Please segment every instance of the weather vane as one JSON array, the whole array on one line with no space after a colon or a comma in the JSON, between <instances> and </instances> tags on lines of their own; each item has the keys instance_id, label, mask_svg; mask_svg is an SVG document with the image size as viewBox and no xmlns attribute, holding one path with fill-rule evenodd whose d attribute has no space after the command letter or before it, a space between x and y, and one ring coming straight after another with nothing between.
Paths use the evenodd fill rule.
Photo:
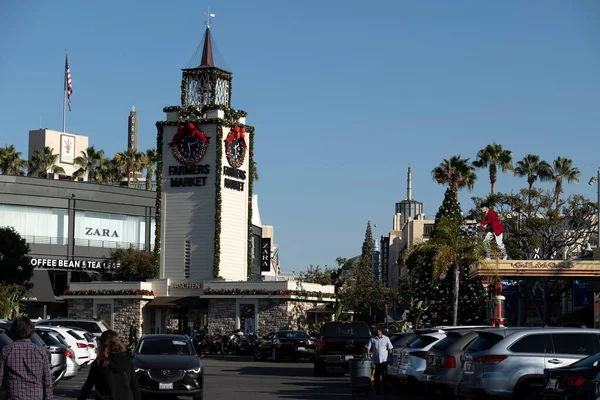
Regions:
<instances>
[{"instance_id":1,"label":"weather vane","mask_svg":"<svg viewBox=\"0 0 600 400\"><path fill-rule=\"evenodd\" d=\"M210 28L210 25L212 21L212 18L215 18L215 14L211 13L210 12L210 7L209 7L207 12L203 13L207 16L206 17L205 23L207 28Z\"/></svg>"}]
</instances>

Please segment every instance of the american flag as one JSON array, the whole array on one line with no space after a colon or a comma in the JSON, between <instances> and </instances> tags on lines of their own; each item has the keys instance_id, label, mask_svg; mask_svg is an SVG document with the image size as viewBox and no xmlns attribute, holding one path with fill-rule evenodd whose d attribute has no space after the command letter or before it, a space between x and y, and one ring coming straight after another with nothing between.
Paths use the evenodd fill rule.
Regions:
<instances>
[{"instance_id":1,"label":"american flag","mask_svg":"<svg viewBox=\"0 0 600 400\"><path fill-rule=\"evenodd\" d=\"M72 86L72 82L70 68L69 69L68 55L66 58L66 64L65 69L66 67L66 73L65 77L66 81L65 87L66 86L68 102L69 111L71 111L71 106Z\"/></svg>"},{"instance_id":2,"label":"american flag","mask_svg":"<svg viewBox=\"0 0 600 400\"><path fill-rule=\"evenodd\" d=\"M278 248L274 255L272 259L273 265L276 267L278 275L281 272L279 260L278 255Z\"/></svg>"}]
</instances>

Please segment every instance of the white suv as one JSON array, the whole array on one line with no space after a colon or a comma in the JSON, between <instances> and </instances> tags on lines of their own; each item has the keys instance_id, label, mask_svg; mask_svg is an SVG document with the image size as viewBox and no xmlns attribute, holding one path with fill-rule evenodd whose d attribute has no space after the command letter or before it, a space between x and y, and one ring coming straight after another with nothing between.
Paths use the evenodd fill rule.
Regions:
<instances>
[{"instance_id":1,"label":"white suv","mask_svg":"<svg viewBox=\"0 0 600 400\"><path fill-rule=\"evenodd\" d=\"M88 347L89 344L87 340L71 329L63 327L47 326L37 326L36 329L53 331L58 332L61 336L68 344L75 353L75 362L80 366L87 365L92 361Z\"/></svg>"}]
</instances>

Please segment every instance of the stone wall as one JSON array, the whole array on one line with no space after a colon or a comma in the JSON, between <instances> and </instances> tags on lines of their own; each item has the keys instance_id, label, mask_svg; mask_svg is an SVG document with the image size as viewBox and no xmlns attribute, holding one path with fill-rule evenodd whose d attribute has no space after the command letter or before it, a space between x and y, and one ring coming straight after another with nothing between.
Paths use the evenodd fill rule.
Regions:
<instances>
[{"instance_id":1,"label":"stone wall","mask_svg":"<svg viewBox=\"0 0 600 400\"><path fill-rule=\"evenodd\" d=\"M283 329L290 329L293 321L288 312L287 300L279 299L261 299L258 301L259 323L259 331L261 334L265 334Z\"/></svg>"},{"instance_id":2,"label":"stone wall","mask_svg":"<svg viewBox=\"0 0 600 400\"><path fill-rule=\"evenodd\" d=\"M236 299L218 298L220 299L208 299L208 332L213 333L222 332L226 334L229 333L235 329L236 319Z\"/></svg>"},{"instance_id":3,"label":"stone wall","mask_svg":"<svg viewBox=\"0 0 600 400\"><path fill-rule=\"evenodd\" d=\"M306 301L289 301L288 304L288 312L292 321L293 328L301 330L308 330L312 321L310 321L307 314L307 310L314 308L325 303L318 303Z\"/></svg>"},{"instance_id":4,"label":"stone wall","mask_svg":"<svg viewBox=\"0 0 600 400\"><path fill-rule=\"evenodd\" d=\"M68 309L67 314L69 318L83 318L90 319L94 317L94 299L89 299L83 298L81 299L68 299L67 302Z\"/></svg>"},{"instance_id":5,"label":"stone wall","mask_svg":"<svg viewBox=\"0 0 600 400\"><path fill-rule=\"evenodd\" d=\"M148 300L130 299L121 299L115 298L114 302L114 306L113 328L119 335L124 344L128 345L129 331L132 321L137 322L138 334L142 331L140 325L143 318L142 309L149 302Z\"/></svg>"}]
</instances>

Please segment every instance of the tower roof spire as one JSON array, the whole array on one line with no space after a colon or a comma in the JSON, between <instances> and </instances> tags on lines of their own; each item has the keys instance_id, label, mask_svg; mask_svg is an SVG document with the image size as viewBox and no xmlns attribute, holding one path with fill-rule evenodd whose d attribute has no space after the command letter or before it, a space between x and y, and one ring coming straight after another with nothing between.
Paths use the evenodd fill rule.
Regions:
<instances>
[{"instance_id":1,"label":"tower roof spire","mask_svg":"<svg viewBox=\"0 0 600 400\"><path fill-rule=\"evenodd\" d=\"M412 200L412 179L411 168L409 164L408 168L407 185L407 200Z\"/></svg>"},{"instance_id":2,"label":"tower roof spire","mask_svg":"<svg viewBox=\"0 0 600 400\"><path fill-rule=\"evenodd\" d=\"M201 60L200 66L214 67L214 60L213 56L212 43L210 31L210 28L207 24L205 35L204 43Z\"/></svg>"}]
</instances>

